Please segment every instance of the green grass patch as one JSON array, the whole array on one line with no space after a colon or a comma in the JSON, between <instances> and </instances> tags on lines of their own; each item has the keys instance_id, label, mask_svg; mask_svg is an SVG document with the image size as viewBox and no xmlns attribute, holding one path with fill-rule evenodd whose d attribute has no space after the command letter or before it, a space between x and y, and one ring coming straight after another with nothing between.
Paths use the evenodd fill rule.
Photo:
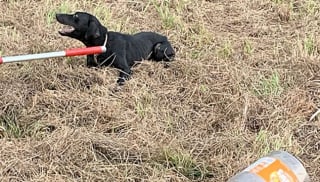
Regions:
<instances>
[{"instance_id":1,"label":"green grass patch","mask_svg":"<svg viewBox=\"0 0 320 182\"><path fill-rule=\"evenodd\" d=\"M47 25L48 25L52 24L55 20L55 16L57 12L60 13L71 13L72 8L70 6L70 2L64 2L60 4L61 5L53 9L48 11L46 14L46 21Z\"/></svg>"},{"instance_id":2,"label":"green grass patch","mask_svg":"<svg viewBox=\"0 0 320 182\"><path fill-rule=\"evenodd\" d=\"M245 39L244 44L243 50L246 55L252 55L254 51L254 50L253 46L251 42L247 40L246 41Z\"/></svg>"},{"instance_id":3,"label":"green grass patch","mask_svg":"<svg viewBox=\"0 0 320 182\"><path fill-rule=\"evenodd\" d=\"M143 118L144 116L145 118L146 113L146 109L144 104L140 102L137 101L135 105L136 111L139 116Z\"/></svg>"},{"instance_id":4,"label":"green grass patch","mask_svg":"<svg viewBox=\"0 0 320 182\"><path fill-rule=\"evenodd\" d=\"M202 51L196 50L191 50L191 58L194 59L200 59L202 55Z\"/></svg>"},{"instance_id":5,"label":"green grass patch","mask_svg":"<svg viewBox=\"0 0 320 182\"><path fill-rule=\"evenodd\" d=\"M10 138L20 138L24 136L24 132L23 128L18 125L17 125L16 121L17 117L15 113L11 113L9 114L0 116L0 126L1 130L0 130L2 134L0 136L2 135L2 136Z\"/></svg>"},{"instance_id":6,"label":"green grass patch","mask_svg":"<svg viewBox=\"0 0 320 182\"><path fill-rule=\"evenodd\" d=\"M151 94L147 93L146 93L142 95L141 96L136 98L135 103L135 109L137 114L142 118L144 118L148 112L148 110L149 112L152 106L153 101L154 102Z\"/></svg>"},{"instance_id":7,"label":"green grass patch","mask_svg":"<svg viewBox=\"0 0 320 182\"><path fill-rule=\"evenodd\" d=\"M307 54L309 55L313 55L316 51L317 50L314 38L309 35L310 36L307 36L303 42L303 47Z\"/></svg>"},{"instance_id":8,"label":"green grass patch","mask_svg":"<svg viewBox=\"0 0 320 182\"><path fill-rule=\"evenodd\" d=\"M112 18L112 14L109 8L103 6L103 5L100 4L94 8L93 13L97 18L98 16L99 21L103 24L108 24Z\"/></svg>"},{"instance_id":9,"label":"green grass patch","mask_svg":"<svg viewBox=\"0 0 320 182\"><path fill-rule=\"evenodd\" d=\"M257 150L258 150L259 156L262 156L267 154L275 150L282 150L287 147L292 145L292 137L288 138L287 137L283 137L276 135L274 135L266 130L261 130L257 135L254 142L255 143L254 145Z\"/></svg>"},{"instance_id":10,"label":"green grass patch","mask_svg":"<svg viewBox=\"0 0 320 182\"><path fill-rule=\"evenodd\" d=\"M319 7L319 2L314 0L307 0L306 2L305 0L304 8L308 16L309 15L314 15L318 13L319 13L320 5Z\"/></svg>"},{"instance_id":11,"label":"green grass patch","mask_svg":"<svg viewBox=\"0 0 320 182\"><path fill-rule=\"evenodd\" d=\"M204 46L212 44L213 40L214 42L214 37L210 31L204 25L200 23L196 23L189 27L180 27L183 29L182 31L186 32L186 40L191 43L199 50L204 50Z\"/></svg>"},{"instance_id":12,"label":"green grass patch","mask_svg":"<svg viewBox=\"0 0 320 182\"><path fill-rule=\"evenodd\" d=\"M12 112L10 113L1 115L0 118L0 138L4 137L7 138L23 138L28 137L41 138L49 132L51 132L56 128L53 126L46 126L38 122L34 122L30 125L28 126L23 126L19 124L18 125L17 114Z\"/></svg>"},{"instance_id":13,"label":"green grass patch","mask_svg":"<svg viewBox=\"0 0 320 182\"><path fill-rule=\"evenodd\" d=\"M199 88L200 92L205 93L207 93L209 91L209 87L206 85L200 85Z\"/></svg>"},{"instance_id":14,"label":"green grass patch","mask_svg":"<svg viewBox=\"0 0 320 182\"><path fill-rule=\"evenodd\" d=\"M134 32L135 30L129 28L128 25L129 24L130 24L131 19L130 17L126 17L126 18L120 21L115 24L113 24L113 27L115 31L121 32L125 32L130 34Z\"/></svg>"},{"instance_id":15,"label":"green grass patch","mask_svg":"<svg viewBox=\"0 0 320 182\"><path fill-rule=\"evenodd\" d=\"M231 47L231 42L229 41L225 41L221 47L220 45L220 48L218 50L218 56L222 58L227 58L231 57L231 56L233 52L232 45Z\"/></svg>"},{"instance_id":16,"label":"green grass patch","mask_svg":"<svg viewBox=\"0 0 320 182\"><path fill-rule=\"evenodd\" d=\"M254 87L254 93L259 96L278 96L283 92L283 88L280 82L280 77L278 73L276 72L274 72L269 76L268 77L262 76L260 79L257 85L255 86Z\"/></svg>"},{"instance_id":17,"label":"green grass patch","mask_svg":"<svg viewBox=\"0 0 320 182\"><path fill-rule=\"evenodd\" d=\"M175 171L179 173L192 180L202 180L205 178L212 177L212 174L210 173L210 169L202 164L198 163L188 154L181 152L168 149L165 149L163 152L159 162L163 164L168 168L174 168Z\"/></svg>"},{"instance_id":18,"label":"green grass patch","mask_svg":"<svg viewBox=\"0 0 320 182\"><path fill-rule=\"evenodd\" d=\"M156 3L156 1L152 1L153 4L161 19L163 23L163 27L168 29L172 29L176 27L177 23L177 17L173 11L173 10L170 9L170 1L161 1L160 3Z\"/></svg>"}]
</instances>

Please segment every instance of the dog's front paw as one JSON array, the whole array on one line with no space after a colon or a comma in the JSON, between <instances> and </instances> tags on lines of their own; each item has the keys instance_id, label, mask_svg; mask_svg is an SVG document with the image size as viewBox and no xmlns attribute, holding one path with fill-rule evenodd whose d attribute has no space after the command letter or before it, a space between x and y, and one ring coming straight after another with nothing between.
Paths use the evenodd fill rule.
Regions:
<instances>
[{"instance_id":1,"label":"dog's front paw","mask_svg":"<svg viewBox=\"0 0 320 182\"><path fill-rule=\"evenodd\" d=\"M170 66L171 65L167 62L164 63L164 68L169 68Z\"/></svg>"},{"instance_id":2,"label":"dog's front paw","mask_svg":"<svg viewBox=\"0 0 320 182\"><path fill-rule=\"evenodd\" d=\"M98 65L93 56L91 55L90 54L87 58L86 63L86 65L88 68L97 67Z\"/></svg>"},{"instance_id":3,"label":"dog's front paw","mask_svg":"<svg viewBox=\"0 0 320 182\"><path fill-rule=\"evenodd\" d=\"M123 86L125 83L126 79L122 77L121 77L117 80L117 84L120 86Z\"/></svg>"}]
</instances>

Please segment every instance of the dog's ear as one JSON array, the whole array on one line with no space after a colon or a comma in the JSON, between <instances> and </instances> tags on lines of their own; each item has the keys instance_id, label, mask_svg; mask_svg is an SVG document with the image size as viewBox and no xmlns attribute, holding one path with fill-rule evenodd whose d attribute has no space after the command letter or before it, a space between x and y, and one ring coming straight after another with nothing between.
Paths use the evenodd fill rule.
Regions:
<instances>
[{"instance_id":1,"label":"dog's ear","mask_svg":"<svg viewBox=\"0 0 320 182\"><path fill-rule=\"evenodd\" d=\"M88 39L92 37L94 38L98 38L100 35L100 34L97 23L95 21L91 20L89 23L89 26L87 31L85 35L85 39Z\"/></svg>"}]
</instances>

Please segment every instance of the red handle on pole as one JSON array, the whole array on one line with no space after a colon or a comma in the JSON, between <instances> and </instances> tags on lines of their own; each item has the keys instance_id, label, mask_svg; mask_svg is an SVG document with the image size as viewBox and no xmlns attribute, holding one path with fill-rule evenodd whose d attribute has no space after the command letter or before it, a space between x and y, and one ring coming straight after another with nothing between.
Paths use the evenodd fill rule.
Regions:
<instances>
[{"instance_id":1,"label":"red handle on pole","mask_svg":"<svg viewBox=\"0 0 320 182\"><path fill-rule=\"evenodd\" d=\"M99 54L104 52L104 48L106 47L100 46L97 46L93 47L88 47L84 49L82 48L77 48L65 50L66 54L66 56L75 56L84 55L95 54Z\"/></svg>"}]
</instances>

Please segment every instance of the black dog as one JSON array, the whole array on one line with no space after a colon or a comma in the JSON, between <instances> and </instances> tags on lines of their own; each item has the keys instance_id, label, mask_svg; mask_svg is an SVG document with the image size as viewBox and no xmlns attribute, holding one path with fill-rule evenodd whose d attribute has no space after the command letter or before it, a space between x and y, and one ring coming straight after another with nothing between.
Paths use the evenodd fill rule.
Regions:
<instances>
[{"instance_id":1,"label":"black dog","mask_svg":"<svg viewBox=\"0 0 320 182\"><path fill-rule=\"evenodd\" d=\"M135 61L149 60L160 61L164 61L168 62L173 60L175 56L175 52L167 38L168 37L152 32L142 32L132 35L124 34L117 32L108 31L108 29L101 24L95 16L84 12L77 12L74 14L56 14L56 18L59 23L66 25L68 25L58 32L63 36L67 36L78 40L84 43L87 47L94 46L102 46L107 38L106 48L107 48L106 53L101 54L95 59L94 55L87 55L87 67L107 65L120 69L119 79L116 81L120 85L124 85L125 80L129 79L131 72L131 68L135 63Z\"/></svg>"}]
</instances>

